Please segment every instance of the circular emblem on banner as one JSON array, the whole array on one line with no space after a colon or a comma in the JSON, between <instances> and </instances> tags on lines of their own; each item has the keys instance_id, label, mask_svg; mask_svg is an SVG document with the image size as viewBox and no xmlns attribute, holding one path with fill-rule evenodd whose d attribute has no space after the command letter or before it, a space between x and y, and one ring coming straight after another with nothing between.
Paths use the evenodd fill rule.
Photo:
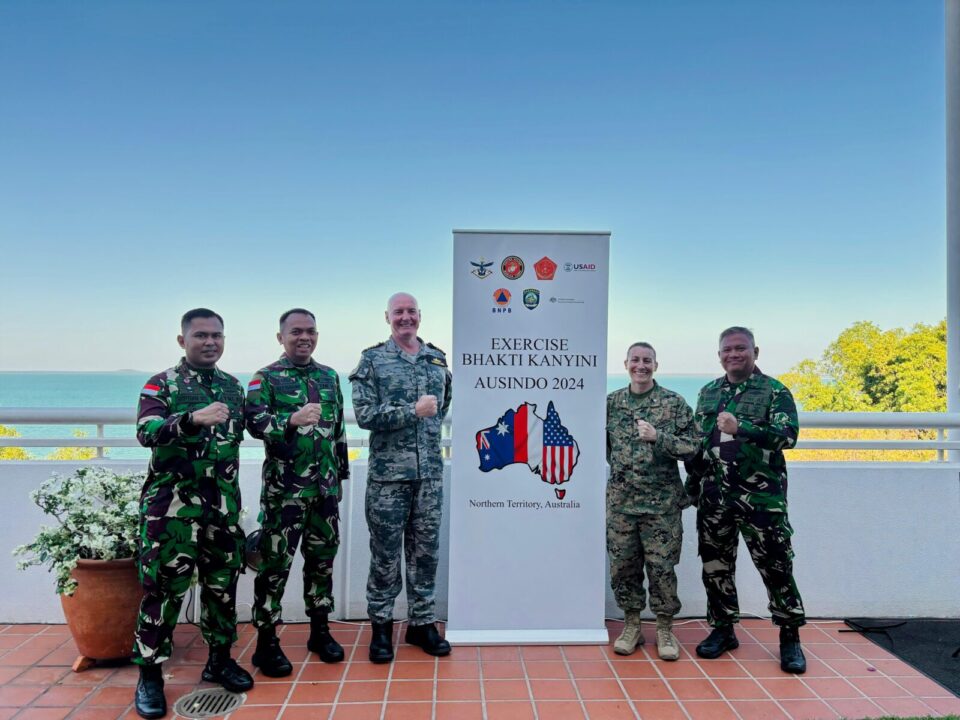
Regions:
<instances>
[{"instance_id":1,"label":"circular emblem on banner","mask_svg":"<svg viewBox=\"0 0 960 720\"><path fill-rule=\"evenodd\" d=\"M511 297L510 291L504 288L498 288L493 294L494 302L499 306L504 307L509 304Z\"/></svg>"},{"instance_id":2,"label":"circular emblem on banner","mask_svg":"<svg viewBox=\"0 0 960 720\"><path fill-rule=\"evenodd\" d=\"M515 280L522 276L524 272L524 264L522 258L512 255L505 258L501 264L501 270L503 275L508 279Z\"/></svg>"}]
</instances>

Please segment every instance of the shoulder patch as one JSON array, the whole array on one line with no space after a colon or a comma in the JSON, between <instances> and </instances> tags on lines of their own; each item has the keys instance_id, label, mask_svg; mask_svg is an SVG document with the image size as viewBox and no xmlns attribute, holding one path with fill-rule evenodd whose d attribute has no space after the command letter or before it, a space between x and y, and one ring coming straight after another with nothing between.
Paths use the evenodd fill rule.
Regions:
<instances>
[{"instance_id":1,"label":"shoulder patch","mask_svg":"<svg viewBox=\"0 0 960 720\"><path fill-rule=\"evenodd\" d=\"M352 370L348 376L348 380L353 381L360 379L366 379L369 375L369 368L362 358L357 367Z\"/></svg>"},{"instance_id":2,"label":"shoulder patch","mask_svg":"<svg viewBox=\"0 0 960 720\"><path fill-rule=\"evenodd\" d=\"M432 349L440 353L440 354L445 356L445 352L443 350L436 346L431 343L427 342L428 343L425 343L427 347Z\"/></svg>"},{"instance_id":3,"label":"shoulder patch","mask_svg":"<svg viewBox=\"0 0 960 720\"><path fill-rule=\"evenodd\" d=\"M429 363L435 365L443 367L447 367L447 364L444 358L434 357L429 357Z\"/></svg>"},{"instance_id":4,"label":"shoulder patch","mask_svg":"<svg viewBox=\"0 0 960 720\"><path fill-rule=\"evenodd\" d=\"M170 380L176 380L176 375L175 368L170 368L149 378L142 388L140 394L152 397L158 395L159 393Z\"/></svg>"}]
</instances>

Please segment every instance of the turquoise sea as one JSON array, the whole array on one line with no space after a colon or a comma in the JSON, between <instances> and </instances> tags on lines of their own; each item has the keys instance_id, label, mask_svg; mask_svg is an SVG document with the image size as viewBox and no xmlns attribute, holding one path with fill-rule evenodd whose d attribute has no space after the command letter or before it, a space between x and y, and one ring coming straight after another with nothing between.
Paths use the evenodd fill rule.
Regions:
<instances>
[{"instance_id":1,"label":"turquoise sea","mask_svg":"<svg viewBox=\"0 0 960 720\"><path fill-rule=\"evenodd\" d=\"M118 372L0 372L0 407L76 408L83 407L135 408L139 392L150 373L130 371ZM657 382L679 393L693 406L699 389L715 376L705 375L664 375L657 375ZM37 438L67 437L79 430L89 436L96 436L95 426L68 426L12 425L22 437ZM106 455L112 458L147 458L147 452L139 448L107 448ZM133 425L107 426L104 432L109 437L134 437ZM626 374L610 374L607 380L607 392L612 391L629 384ZM53 451L47 448L29 448L32 457L41 458ZM342 375L346 406L350 407L349 381ZM361 437L366 433L354 426L347 429L351 437ZM259 450L251 448L243 451L245 457L258 457ZM251 375L238 373L237 377L245 386Z\"/></svg>"}]
</instances>

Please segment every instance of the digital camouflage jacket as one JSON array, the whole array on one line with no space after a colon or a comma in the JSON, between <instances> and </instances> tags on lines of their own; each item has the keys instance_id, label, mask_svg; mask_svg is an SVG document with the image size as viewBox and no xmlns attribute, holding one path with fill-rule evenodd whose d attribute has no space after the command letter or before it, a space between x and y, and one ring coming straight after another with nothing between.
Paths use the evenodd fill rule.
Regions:
<instances>
[{"instance_id":1,"label":"digital camouflage jacket","mask_svg":"<svg viewBox=\"0 0 960 720\"><path fill-rule=\"evenodd\" d=\"M354 409L359 427L370 430L369 479L375 481L412 481L419 478L442 478L441 425L450 405L452 394L452 378L443 351L421 340L421 351L413 358L403 353L392 338L363 351L360 362L351 375ZM433 394L438 400L438 414L431 418L417 418L414 405L419 397Z\"/></svg>"},{"instance_id":2,"label":"digital camouflage jacket","mask_svg":"<svg viewBox=\"0 0 960 720\"><path fill-rule=\"evenodd\" d=\"M607 489L607 510L630 514L656 513L677 511L684 494L677 462L692 457L699 445L691 408L680 395L655 383L651 390L641 395L633 394L628 386L607 395L607 458L612 470ZM645 420L657 428L657 437L654 443L639 440L637 419Z\"/></svg>"}]
</instances>

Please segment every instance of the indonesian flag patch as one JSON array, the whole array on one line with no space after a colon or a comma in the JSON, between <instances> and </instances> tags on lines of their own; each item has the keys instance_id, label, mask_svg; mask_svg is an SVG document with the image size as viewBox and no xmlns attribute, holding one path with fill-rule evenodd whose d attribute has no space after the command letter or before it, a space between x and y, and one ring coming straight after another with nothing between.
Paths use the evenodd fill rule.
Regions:
<instances>
[{"instance_id":1,"label":"indonesian flag patch","mask_svg":"<svg viewBox=\"0 0 960 720\"><path fill-rule=\"evenodd\" d=\"M155 396L160 392L160 387L153 384L148 383L142 388L141 394L151 396Z\"/></svg>"},{"instance_id":2,"label":"indonesian flag patch","mask_svg":"<svg viewBox=\"0 0 960 720\"><path fill-rule=\"evenodd\" d=\"M247 389L247 393L259 392L261 388L261 381L258 377L249 382Z\"/></svg>"}]
</instances>

